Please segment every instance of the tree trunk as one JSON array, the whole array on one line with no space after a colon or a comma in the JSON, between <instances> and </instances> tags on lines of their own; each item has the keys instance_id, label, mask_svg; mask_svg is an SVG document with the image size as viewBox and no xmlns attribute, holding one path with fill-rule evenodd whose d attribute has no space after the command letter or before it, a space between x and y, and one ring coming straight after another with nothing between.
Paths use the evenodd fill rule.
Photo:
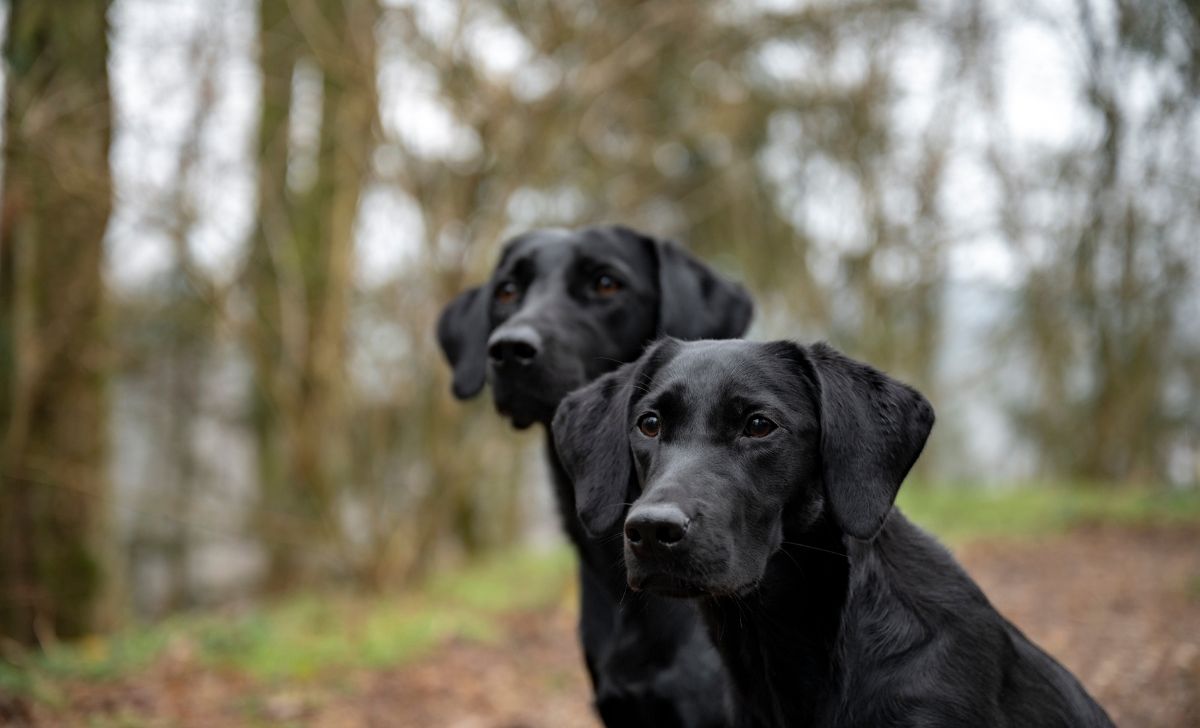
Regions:
<instances>
[{"instance_id":1,"label":"tree trunk","mask_svg":"<svg viewBox=\"0 0 1200 728\"><path fill-rule=\"evenodd\" d=\"M18 0L11 3L5 54L8 70L2 217L0 225L0 483L0 633L23 643L79 635L92 629L101 576L95 544L106 501L106 428L103 239L113 199L108 157L111 128L111 108L107 75L107 2Z\"/></svg>"},{"instance_id":2,"label":"tree trunk","mask_svg":"<svg viewBox=\"0 0 1200 728\"><path fill-rule=\"evenodd\" d=\"M254 419L257 435L269 564L268 586L279 589L302 575L298 542L340 547L336 502L345 450L343 421L350 294L353 272L353 240L359 200L369 172L369 160L377 138L374 33L378 10L374 0L329 3L263 0L261 13L263 93L260 139L259 223L251 256L251 284L258 309L254 337L256 380ZM315 173L309 181L294 173L289 180L289 160L305 152L289 147L289 112L294 106L292 83L301 62L316 68L321 78L320 128L314 152Z\"/></svg>"}]
</instances>

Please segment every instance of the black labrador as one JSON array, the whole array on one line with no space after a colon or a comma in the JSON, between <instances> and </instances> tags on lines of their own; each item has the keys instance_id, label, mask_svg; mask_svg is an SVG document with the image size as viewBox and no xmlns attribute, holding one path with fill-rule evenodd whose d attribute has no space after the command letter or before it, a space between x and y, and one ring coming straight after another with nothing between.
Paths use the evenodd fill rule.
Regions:
<instances>
[{"instance_id":1,"label":"black labrador","mask_svg":"<svg viewBox=\"0 0 1200 728\"><path fill-rule=\"evenodd\" d=\"M508 241L489 282L461 294L447 306L438 324L438 339L453 369L453 391L460 399L474 396L490 381L495 407L519 429L540 422L548 426L559 402L569 392L641 354L647 343L664 334L686 339L735 337L743 333L752 317L752 302L742 287L719 276L674 243L655 239L624 227L608 226L573 230L538 230ZM732 700L728 678L693 605L646 594L628 594L622 560L622 536L615 520L612 530L586 534L577 519L574 491L551 446L547 449L562 523L580 557L581 601L580 636L599 714L608 726L728 726Z\"/></svg>"},{"instance_id":2,"label":"black labrador","mask_svg":"<svg viewBox=\"0 0 1200 728\"><path fill-rule=\"evenodd\" d=\"M590 531L609 533L622 511L613 506L633 501L623 524L629 586L664 595L696 598L734 681L747 726L1109 726L1111 721L1071 674L1000 615L949 553L892 506L897 490L922 449L934 422L934 410L919 392L822 344L806 348L787 342L665 342L651 346L642 357L564 399L552 424L560 457L576 484L579 515Z\"/></svg>"}]
</instances>

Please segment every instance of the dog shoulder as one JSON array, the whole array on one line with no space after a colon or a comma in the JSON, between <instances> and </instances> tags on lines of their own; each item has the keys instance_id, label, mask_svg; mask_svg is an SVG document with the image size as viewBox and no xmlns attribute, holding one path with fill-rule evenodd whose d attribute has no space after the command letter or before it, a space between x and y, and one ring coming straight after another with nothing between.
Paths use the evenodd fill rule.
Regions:
<instances>
[{"instance_id":1,"label":"dog shoulder","mask_svg":"<svg viewBox=\"0 0 1200 728\"><path fill-rule=\"evenodd\" d=\"M1030 725L1112 725L1069 672L1025 637L992 606L980 588L943 545L894 510L876 541L856 545L851 551L852 568L848 626L859 623L849 671L856 673L857 693L902 696L903 712L894 716L873 716L890 725L939 725L996 724L1026 716ZM866 701L880 709L893 710L896 701Z\"/></svg>"}]
</instances>

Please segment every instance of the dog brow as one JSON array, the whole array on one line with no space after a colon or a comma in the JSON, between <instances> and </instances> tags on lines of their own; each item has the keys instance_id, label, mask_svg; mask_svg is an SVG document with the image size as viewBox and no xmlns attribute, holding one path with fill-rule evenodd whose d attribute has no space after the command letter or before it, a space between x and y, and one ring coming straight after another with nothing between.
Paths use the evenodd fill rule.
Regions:
<instances>
[{"instance_id":1,"label":"dog brow","mask_svg":"<svg viewBox=\"0 0 1200 728\"><path fill-rule=\"evenodd\" d=\"M678 421L688 412L687 399L681 384L677 383L671 385L654 398L655 409L659 412L669 421L673 420Z\"/></svg>"},{"instance_id":2,"label":"dog brow","mask_svg":"<svg viewBox=\"0 0 1200 728\"><path fill-rule=\"evenodd\" d=\"M534 256L528 252L524 252L512 260L507 262L502 266L498 267L496 272L498 276L518 276L530 280L537 274L537 265Z\"/></svg>"}]
</instances>

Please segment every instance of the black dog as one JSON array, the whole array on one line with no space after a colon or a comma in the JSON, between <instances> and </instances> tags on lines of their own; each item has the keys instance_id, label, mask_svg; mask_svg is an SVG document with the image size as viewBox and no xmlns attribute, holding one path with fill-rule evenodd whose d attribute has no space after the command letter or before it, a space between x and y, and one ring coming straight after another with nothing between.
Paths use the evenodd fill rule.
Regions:
<instances>
[{"instance_id":1,"label":"black dog","mask_svg":"<svg viewBox=\"0 0 1200 728\"><path fill-rule=\"evenodd\" d=\"M652 347L639 359L565 399L552 428L563 464L576 483L579 514L590 531L608 533L626 503L636 500L623 524L629 586L671 596L696 597L735 683L747 724L770 726L1106 726L1112 723L1071 674L996 612L977 586L944 549L892 507L896 492L922 449L935 419L931 405L916 391L821 344L806 349L790 343L708 342L665 341Z\"/></svg>"},{"instance_id":2,"label":"black dog","mask_svg":"<svg viewBox=\"0 0 1200 728\"><path fill-rule=\"evenodd\" d=\"M459 295L442 313L437 336L454 372L453 392L460 398L472 397L490 380L496 407L520 429L539 421L548 426L559 401L571 391L623 363L636 359L648 342L663 334L684 338L718 338L742 335L750 320L753 305L742 287L724 280L673 243L656 240L622 227L596 227L577 231L545 230L519 236L506 245L490 282ZM726 675L692 604L626 592L620 529L586 535L577 520L574 491L552 449L548 451L562 523L580 556L581 600L580 635L600 714L608 726L727 726L732 698Z\"/></svg>"}]
</instances>

